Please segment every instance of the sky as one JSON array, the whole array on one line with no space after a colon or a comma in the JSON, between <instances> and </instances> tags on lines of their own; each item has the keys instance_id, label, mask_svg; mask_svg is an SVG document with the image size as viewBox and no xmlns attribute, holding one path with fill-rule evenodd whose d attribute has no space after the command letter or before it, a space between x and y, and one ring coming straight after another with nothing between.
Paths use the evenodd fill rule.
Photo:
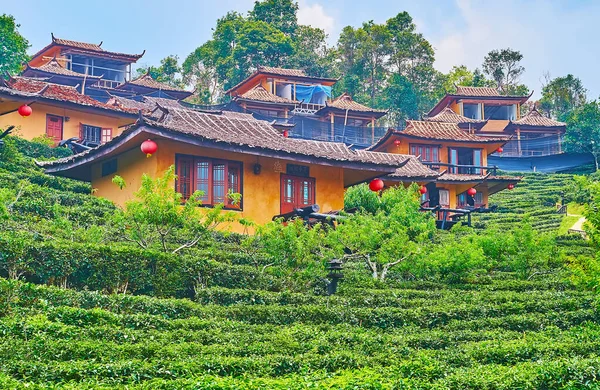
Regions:
<instances>
[{"instance_id":1,"label":"sky","mask_svg":"<svg viewBox=\"0 0 600 390\"><path fill-rule=\"evenodd\" d=\"M361 1L339 0L299 0L298 22L324 29L329 36L328 43L334 45L342 28L348 25L356 27L369 20L381 23L405 10L413 17L418 29L434 46L436 59L434 66L445 73L455 65L465 65L471 69L481 66L484 57L490 50L510 47L523 53L525 72L521 81L534 91L534 97L538 99L546 74L553 78L570 74L580 78L587 89L589 99L600 97L600 80L596 68L600 63L600 41L597 37L600 17L600 2L592 0L522 0L375 0ZM231 10L246 13L254 4L254 0L179 0L166 2L157 0L104 0L100 2L86 2L71 0L31 0L25 3L11 0L0 0L0 13L12 14L21 26L20 31L31 43L30 53L34 53L49 43L51 31L56 37L93 43L103 42L103 49L127 53L146 53L138 65L158 65L161 58L176 54L181 60L210 38L217 19Z\"/></svg>"}]
</instances>

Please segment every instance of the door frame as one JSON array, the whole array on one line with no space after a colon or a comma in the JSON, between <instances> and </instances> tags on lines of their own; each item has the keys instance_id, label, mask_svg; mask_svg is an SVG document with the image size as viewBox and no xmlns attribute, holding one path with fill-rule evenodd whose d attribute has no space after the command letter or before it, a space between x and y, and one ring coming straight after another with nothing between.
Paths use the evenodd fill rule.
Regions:
<instances>
[{"instance_id":1,"label":"door frame","mask_svg":"<svg viewBox=\"0 0 600 390\"><path fill-rule=\"evenodd\" d=\"M60 128L60 139L56 141L55 137L51 137L55 140L55 144L58 144L64 137L64 117L59 115L50 114L46 114L45 135L49 137L48 130L48 124L50 120L50 118L59 118L61 123Z\"/></svg>"},{"instance_id":2,"label":"door frame","mask_svg":"<svg viewBox=\"0 0 600 390\"><path fill-rule=\"evenodd\" d=\"M284 214L283 209L284 183L284 178L292 178L298 181L303 180L307 180L312 182L312 194L313 204L316 204L316 180L314 177L304 176L291 175L286 173L280 173L280 195L279 199L280 207L280 214ZM299 199L298 196L300 192L300 186L296 185L294 187L294 200L296 201Z\"/></svg>"}]
</instances>

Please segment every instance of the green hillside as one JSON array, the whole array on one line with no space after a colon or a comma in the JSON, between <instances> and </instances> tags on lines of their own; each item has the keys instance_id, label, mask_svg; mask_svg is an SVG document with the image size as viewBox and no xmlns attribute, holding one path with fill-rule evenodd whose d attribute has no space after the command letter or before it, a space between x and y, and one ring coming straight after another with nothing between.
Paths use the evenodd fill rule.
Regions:
<instances>
[{"instance_id":1,"label":"green hillside","mask_svg":"<svg viewBox=\"0 0 600 390\"><path fill-rule=\"evenodd\" d=\"M298 269L288 262L266 267L239 241L243 238L215 235L185 255L175 257L151 250L143 251L122 242L109 242L98 232L113 229L109 217L116 211L110 203L91 196L87 185L43 175L27 156L5 154L0 158L0 183L6 215L0 234L0 265L4 268L17 250L23 262L33 256L21 281L0 278L0 388L141 389L563 389L600 388L600 314L595 293L578 288L567 265L577 257L594 254L586 241L575 235L535 238L558 227L561 218L550 205L569 182L569 175L530 175L514 190L493 196L501 212L482 216L477 234L468 231L440 232L432 240L437 247L399 268L392 268L385 282L374 280L361 260L346 260L338 293L328 298L323 293L324 263ZM526 227L504 243L506 253L494 258L495 242L506 237L485 236L485 232L498 226L506 232L527 215L538 232L530 236ZM50 156L59 152L16 140L28 156ZM107 292L123 290L123 275L136 275L127 280L127 294ZM19 247L18 234L35 249ZM537 253L534 242L553 253Z\"/></svg>"}]
</instances>

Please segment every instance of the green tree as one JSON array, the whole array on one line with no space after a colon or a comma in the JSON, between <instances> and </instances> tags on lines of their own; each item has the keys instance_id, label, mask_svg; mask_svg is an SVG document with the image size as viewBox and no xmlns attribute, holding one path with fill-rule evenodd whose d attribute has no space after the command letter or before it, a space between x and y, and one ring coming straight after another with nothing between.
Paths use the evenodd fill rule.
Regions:
<instances>
[{"instance_id":1,"label":"green tree","mask_svg":"<svg viewBox=\"0 0 600 390\"><path fill-rule=\"evenodd\" d=\"M3 74L7 72L14 74L20 73L23 63L29 61L29 56L27 55L27 51L30 46L29 41L22 36L17 29L21 26L16 23L14 17L10 15L3 14L0 18L0 74Z\"/></svg>"},{"instance_id":2,"label":"green tree","mask_svg":"<svg viewBox=\"0 0 600 390\"><path fill-rule=\"evenodd\" d=\"M584 87L580 79L569 74L567 76L554 78L545 85L542 90L542 97L540 101L540 107L547 115L560 120L564 119L569 111L579 107L586 103L586 95L587 91Z\"/></svg>"},{"instance_id":3,"label":"green tree","mask_svg":"<svg viewBox=\"0 0 600 390\"><path fill-rule=\"evenodd\" d=\"M297 19L298 3L291 0L266 0L262 1L255 1L254 7L249 13L249 17L253 20L265 22L290 37L294 36L296 34L298 27Z\"/></svg>"},{"instance_id":4,"label":"green tree","mask_svg":"<svg viewBox=\"0 0 600 390\"><path fill-rule=\"evenodd\" d=\"M147 73L149 73L152 78L160 82L162 82L174 87L180 88L184 88L184 83L180 76L182 70L178 63L179 59L176 55L171 55L161 59L161 65L157 67L152 66L139 68L137 70L138 76Z\"/></svg>"},{"instance_id":5,"label":"green tree","mask_svg":"<svg viewBox=\"0 0 600 390\"><path fill-rule=\"evenodd\" d=\"M565 149L568 151L590 153L594 156L596 170L598 170L598 158L600 155L600 104L595 100L584 104L568 112L566 116L567 130L565 136Z\"/></svg>"},{"instance_id":6,"label":"green tree","mask_svg":"<svg viewBox=\"0 0 600 390\"><path fill-rule=\"evenodd\" d=\"M526 69L520 63L524 56L518 51L507 48L508 49L496 50L491 51L484 57L483 68L484 73L491 77L496 83L497 88L505 95L512 94L519 85L519 79Z\"/></svg>"},{"instance_id":7,"label":"green tree","mask_svg":"<svg viewBox=\"0 0 600 390\"><path fill-rule=\"evenodd\" d=\"M142 186L135 194L135 199L126 202L125 207L121 212L115 214L114 223L118 228L125 240L135 243L145 249L156 248L166 252L176 253L184 249L195 246L203 239L207 239L207 233L224 223L236 221L236 214L232 212L222 212L224 205L220 204L212 208L200 208L203 193L199 191L194 192L183 204L182 195L174 190L173 182L176 178L174 166L171 166L162 177L154 179L145 174L142 178ZM121 188L125 187L122 177L114 176L113 182ZM240 194L228 194L236 203L240 201Z\"/></svg>"},{"instance_id":8,"label":"green tree","mask_svg":"<svg viewBox=\"0 0 600 390\"><path fill-rule=\"evenodd\" d=\"M380 198L377 194L369 195L365 184L347 190L345 198L345 207L357 207L360 211L341 222L336 229L329 234L328 238L332 247L341 246L345 253L351 252L350 257L363 259L371 272L374 279L384 281L390 269L406 260L421 250L431 238L435 231L435 223L429 214L420 212L420 204L416 185L407 188L401 187L392 187L382 192Z\"/></svg>"}]
</instances>

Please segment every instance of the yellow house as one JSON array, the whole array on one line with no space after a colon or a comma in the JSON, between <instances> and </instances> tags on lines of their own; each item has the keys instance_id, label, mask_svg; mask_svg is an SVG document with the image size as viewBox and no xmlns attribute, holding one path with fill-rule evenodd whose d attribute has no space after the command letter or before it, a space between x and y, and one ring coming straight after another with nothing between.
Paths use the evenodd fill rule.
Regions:
<instances>
[{"instance_id":1,"label":"yellow house","mask_svg":"<svg viewBox=\"0 0 600 390\"><path fill-rule=\"evenodd\" d=\"M138 115L136 110L106 105L78 92L75 87L50 83L40 80L22 77L13 77L9 80L0 81L0 129L13 125L17 127L17 134L26 139L31 139L45 135L54 139L55 143L71 138L75 138L84 143L95 146L108 141L121 132L123 127L134 122ZM23 104L29 105L32 109L32 115L25 117L19 116L18 109Z\"/></svg>"},{"instance_id":2,"label":"yellow house","mask_svg":"<svg viewBox=\"0 0 600 390\"><path fill-rule=\"evenodd\" d=\"M437 177L421 178L415 181L427 187L427 193L423 195L424 205L455 209L470 207L488 207L488 196L518 182L521 178L498 176L496 167L487 166L487 156L495 152L508 141L508 137L484 137L475 133L475 128L483 126L484 122L477 123L443 112L444 117L435 117L425 121L407 121L406 129L402 131L390 129L387 134L368 149L372 151L403 154L417 156L424 165L440 173ZM386 184L394 185L397 181L406 181L390 175L385 177ZM468 194L468 189L475 189L476 193L473 197ZM453 123L440 120L450 120L461 121Z\"/></svg>"},{"instance_id":3,"label":"yellow house","mask_svg":"<svg viewBox=\"0 0 600 390\"><path fill-rule=\"evenodd\" d=\"M287 138L267 122L258 120L247 114L225 112L209 113L191 109L158 107L161 116L144 117L111 141L87 152L49 163L41 163L48 173L91 182L97 196L102 196L122 205L139 189L142 173L154 177L161 175L170 165L175 165L178 178L174 186L186 198L196 190L204 191L203 204L207 206L224 203L226 207L258 223L266 223L275 216L317 203L322 213L342 209L345 188L384 175L396 173L402 176L402 167L411 167L404 174L436 173L422 165L416 158L404 155L350 149L346 144ZM151 138L158 146L157 152L148 159L140 150L141 142ZM110 180L117 174L124 178L127 185L120 191ZM231 192L240 193L243 201L238 205L232 203L226 195Z\"/></svg>"}]
</instances>

